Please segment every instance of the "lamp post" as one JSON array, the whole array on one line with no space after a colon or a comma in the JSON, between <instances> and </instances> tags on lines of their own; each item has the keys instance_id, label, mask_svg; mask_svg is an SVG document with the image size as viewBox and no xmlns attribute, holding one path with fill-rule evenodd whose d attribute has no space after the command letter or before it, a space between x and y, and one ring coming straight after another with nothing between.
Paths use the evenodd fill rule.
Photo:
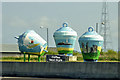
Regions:
<instances>
[{"instance_id":1,"label":"lamp post","mask_svg":"<svg viewBox=\"0 0 120 80\"><path fill-rule=\"evenodd\" d=\"M48 36L48 28L46 28L47 30L47 43L49 49L49 45Z\"/></svg>"},{"instance_id":2,"label":"lamp post","mask_svg":"<svg viewBox=\"0 0 120 80\"><path fill-rule=\"evenodd\" d=\"M47 32L47 44L49 48L49 46L48 35L48 28L41 26L39 27L42 28L46 28Z\"/></svg>"},{"instance_id":3,"label":"lamp post","mask_svg":"<svg viewBox=\"0 0 120 80\"><path fill-rule=\"evenodd\" d=\"M46 28L47 32L47 43L49 49L49 45L48 36L48 28L41 26L39 27L42 28ZM45 55L44 57L44 62L45 60Z\"/></svg>"}]
</instances>

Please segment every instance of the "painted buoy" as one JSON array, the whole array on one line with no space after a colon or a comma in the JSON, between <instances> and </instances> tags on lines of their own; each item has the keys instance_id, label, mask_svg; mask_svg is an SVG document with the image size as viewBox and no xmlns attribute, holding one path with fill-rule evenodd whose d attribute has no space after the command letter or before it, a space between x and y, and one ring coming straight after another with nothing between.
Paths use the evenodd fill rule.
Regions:
<instances>
[{"instance_id":1,"label":"painted buoy","mask_svg":"<svg viewBox=\"0 0 120 80\"><path fill-rule=\"evenodd\" d=\"M62 27L55 31L53 35L56 45L57 49L59 54L62 55L72 56L73 54L74 47L77 35L77 34L72 28L68 27L68 23L63 23L63 27Z\"/></svg>"},{"instance_id":2,"label":"painted buoy","mask_svg":"<svg viewBox=\"0 0 120 80\"><path fill-rule=\"evenodd\" d=\"M84 61L97 61L99 57L103 43L103 37L99 35L96 31L94 31L93 27L89 27L87 32L86 32L80 37L78 41L80 46Z\"/></svg>"},{"instance_id":3,"label":"painted buoy","mask_svg":"<svg viewBox=\"0 0 120 80\"><path fill-rule=\"evenodd\" d=\"M45 51L47 52L47 42L40 36L34 31L33 30L29 30L23 33L23 34L18 37L15 38L18 39L18 43L19 49L22 53L23 52L30 54L42 55L46 52Z\"/></svg>"}]
</instances>

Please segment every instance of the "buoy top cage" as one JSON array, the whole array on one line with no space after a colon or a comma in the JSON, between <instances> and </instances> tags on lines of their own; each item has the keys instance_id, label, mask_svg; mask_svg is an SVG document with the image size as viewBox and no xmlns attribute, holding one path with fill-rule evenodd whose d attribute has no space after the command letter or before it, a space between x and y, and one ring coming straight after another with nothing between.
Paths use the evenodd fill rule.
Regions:
<instances>
[{"instance_id":1,"label":"buoy top cage","mask_svg":"<svg viewBox=\"0 0 120 80\"><path fill-rule=\"evenodd\" d=\"M53 37L58 36L62 36L60 35L65 36L77 36L76 30L75 32L71 27L69 27L67 22L65 22L61 25L63 26L61 27L54 32Z\"/></svg>"},{"instance_id":2,"label":"buoy top cage","mask_svg":"<svg viewBox=\"0 0 120 80\"><path fill-rule=\"evenodd\" d=\"M88 32L93 32L94 30L94 28L93 27L89 27L88 30Z\"/></svg>"},{"instance_id":3,"label":"buoy top cage","mask_svg":"<svg viewBox=\"0 0 120 80\"><path fill-rule=\"evenodd\" d=\"M68 23L66 22L64 22L63 25L63 27L68 27Z\"/></svg>"},{"instance_id":4,"label":"buoy top cage","mask_svg":"<svg viewBox=\"0 0 120 80\"><path fill-rule=\"evenodd\" d=\"M81 40L89 40L89 41L91 40L94 41L92 40L97 41L103 41L103 37L100 35L95 31L94 32L94 28L93 27L89 27L87 32L86 32L78 39Z\"/></svg>"}]
</instances>

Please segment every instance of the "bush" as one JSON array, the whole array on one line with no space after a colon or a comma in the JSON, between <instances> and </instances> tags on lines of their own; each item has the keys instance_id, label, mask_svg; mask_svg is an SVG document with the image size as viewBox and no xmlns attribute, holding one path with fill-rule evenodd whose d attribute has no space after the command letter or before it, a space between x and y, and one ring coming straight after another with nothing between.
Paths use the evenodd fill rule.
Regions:
<instances>
[{"instance_id":1,"label":"bush","mask_svg":"<svg viewBox=\"0 0 120 80\"><path fill-rule=\"evenodd\" d=\"M99 53L101 54L99 58L99 60L111 60L118 61L118 55L117 51L115 51L111 49L110 48L107 52L103 52Z\"/></svg>"},{"instance_id":2,"label":"bush","mask_svg":"<svg viewBox=\"0 0 120 80\"><path fill-rule=\"evenodd\" d=\"M79 52L73 52L73 55L76 56L80 54Z\"/></svg>"},{"instance_id":3,"label":"bush","mask_svg":"<svg viewBox=\"0 0 120 80\"><path fill-rule=\"evenodd\" d=\"M103 51L99 54L101 54L99 58L99 60L110 61L120 61L120 58L117 57L120 56L120 50L119 52L109 49L111 50L106 51L108 52L103 52ZM5 60L10 60L14 61L15 60L19 60L23 61L24 59L24 57L23 56L19 56L15 57L12 56L8 57L3 57L0 59ZM77 56L77 60L79 61L83 60L83 58L82 54L76 51L74 51L73 54L75 56ZM47 50L49 51L45 54L52 55L58 55L58 52L53 52L55 51ZM34 60L32 61L37 61L38 59L37 55L31 55L31 61ZM41 61L44 61L45 60L43 56L41 56ZM28 60L28 58L26 55L26 60Z\"/></svg>"},{"instance_id":4,"label":"bush","mask_svg":"<svg viewBox=\"0 0 120 80\"><path fill-rule=\"evenodd\" d=\"M59 52L54 52L50 50L47 50L49 51L45 54L52 55L57 55L58 53Z\"/></svg>"}]
</instances>

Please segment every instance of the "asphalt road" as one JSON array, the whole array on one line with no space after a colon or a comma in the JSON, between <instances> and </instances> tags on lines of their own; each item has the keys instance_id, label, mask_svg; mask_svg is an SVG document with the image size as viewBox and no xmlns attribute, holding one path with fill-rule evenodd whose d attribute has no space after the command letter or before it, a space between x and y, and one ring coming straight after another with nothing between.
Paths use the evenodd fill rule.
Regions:
<instances>
[{"instance_id":1,"label":"asphalt road","mask_svg":"<svg viewBox=\"0 0 120 80\"><path fill-rule=\"evenodd\" d=\"M39 78L27 77L2 77L2 79L0 80L82 80L80 79L67 79L55 78Z\"/></svg>"},{"instance_id":2,"label":"asphalt road","mask_svg":"<svg viewBox=\"0 0 120 80\"><path fill-rule=\"evenodd\" d=\"M104 78L106 79L101 78L99 79L69 79L57 78L41 78L29 77L1 77L0 79L2 80L120 80L120 79L111 79L113 78L108 79Z\"/></svg>"}]
</instances>

